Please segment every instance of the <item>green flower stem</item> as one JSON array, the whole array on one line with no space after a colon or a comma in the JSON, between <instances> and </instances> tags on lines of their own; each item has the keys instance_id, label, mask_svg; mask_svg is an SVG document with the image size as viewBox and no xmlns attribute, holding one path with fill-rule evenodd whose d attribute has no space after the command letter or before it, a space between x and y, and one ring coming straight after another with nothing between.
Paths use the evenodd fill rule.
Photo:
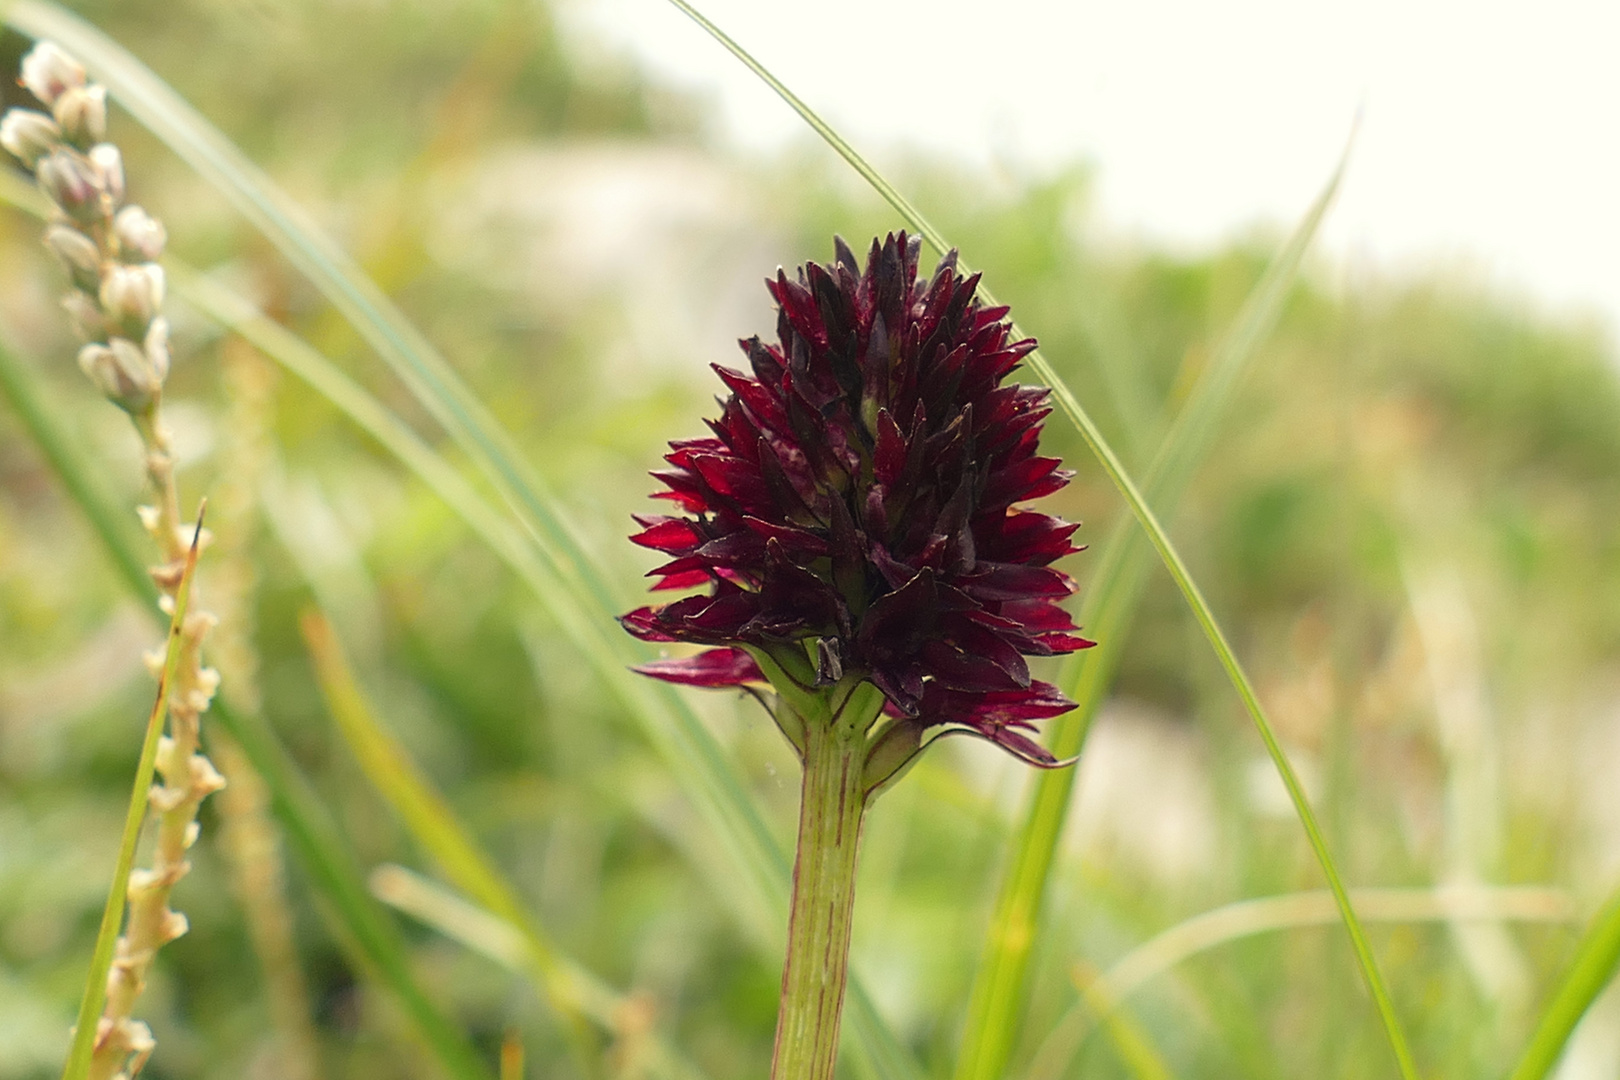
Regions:
<instances>
[{"instance_id":1,"label":"green flower stem","mask_svg":"<svg viewBox=\"0 0 1620 1080\"><path fill-rule=\"evenodd\" d=\"M866 801L863 777L867 745L864 726L824 720L811 717L804 726L802 795L786 957L771 1074L772 1080L831 1080L836 1060L851 938L858 847Z\"/></svg>"}]
</instances>

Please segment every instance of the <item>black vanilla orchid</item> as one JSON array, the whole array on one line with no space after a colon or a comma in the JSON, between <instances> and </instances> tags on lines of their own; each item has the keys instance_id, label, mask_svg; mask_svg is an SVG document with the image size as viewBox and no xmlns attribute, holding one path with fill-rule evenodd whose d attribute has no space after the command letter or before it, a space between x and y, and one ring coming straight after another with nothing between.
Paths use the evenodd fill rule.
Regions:
<instances>
[{"instance_id":1,"label":"black vanilla orchid","mask_svg":"<svg viewBox=\"0 0 1620 1080\"><path fill-rule=\"evenodd\" d=\"M1062 714L1073 705L1049 683L1033 680L1025 659L1089 647L1059 602L1075 590L1072 579L1049 565L1072 551L1075 525L1019 505L1061 489L1072 475L1037 449L1050 391L1003 382L1036 342L1010 341L1006 307L986 308L975 297L978 276L960 277L952 251L926 283L917 278L919 241L902 233L873 242L864 272L840 238L834 265L807 264L793 282L781 271L766 284L778 306L777 344L742 341L752 374L714 365L730 392L709 437L673 442L667 469L655 473L682 516L637 516L644 530L631 539L672 557L651 573L659 590L705 586L703 593L625 615L625 628L642 639L714 645L696 656L652 662L637 670L673 682L716 687L766 681L759 662L813 685L830 685L856 673L882 691L899 741L915 750L927 729L945 727L977 733L1036 766L1058 764L1030 735L1035 720Z\"/></svg>"},{"instance_id":2,"label":"black vanilla orchid","mask_svg":"<svg viewBox=\"0 0 1620 1080\"><path fill-rule=\"evenodd\" d=\"M867 805L919 753L930 730L975 732L1036 766L1061 765L1031 737L1035 722L1073 707L1055 687L1032 679L1026 659L1090 647L1059 603L1075 584L1049 564L1072 551L1073 525L1021 505L1062 488L1071 476L1037 449L1049 391L1003 382L1036 343L1010 340L1006 309L985 307L976 298L977 276L962 278L951 252L926 283L917 279L919 243L902 232L873 242L864 271L841 239L832 265L807 264L793 282L781 270L767 285L778 306L777 344L742 341L752 374L715 365L730 392L707 437L675 442L659 478L680 515L641 517L636 542L671 557L652 572L658 589L703 591L622 617L628 631L646 640L711 646L697 655L645 664L640 672L673 682L716 687L769 683L776 692L771 713L800 756L803 773L788 943L771 1074L773 1080L831 1080L847 974L859 837Z\"/></svg>"}]
</instances>

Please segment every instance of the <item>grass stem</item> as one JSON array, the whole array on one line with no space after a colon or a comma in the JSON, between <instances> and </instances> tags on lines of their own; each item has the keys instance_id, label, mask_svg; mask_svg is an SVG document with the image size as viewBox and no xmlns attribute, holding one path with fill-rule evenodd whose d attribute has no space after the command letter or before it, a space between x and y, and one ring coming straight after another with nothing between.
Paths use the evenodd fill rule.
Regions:
<instances>
[{"instance_id":1,"label":"grass stem","mask_svg":"<svg viewBox=\"0 0 1620 1080\"><path fill-rule=\"evenodd\" d=\"M119 933L130 885L136 850L151 793L169 700L183 657L185 645L183 630L196 568L202 525L201 511L176 592L169 628L162 673L144 736L114 874L102 915L90 969L82 996L73 1041L63 1071L63 1080L84 1080L103 1035L98 1021L109 994L109 977L120 940Z\"/></svg>"},{"instance_id":2,"label":"grass stem","mask_svg":"<svg viewBox=\"0 0 1620 1080\"><path fill-rule=\"evenodd\" d=\"M1511 1080L1541 1080L1557 1062L1575 1028L1592 1004L1611 982L1620 968L1620 892L1616 892L1608 901L1589 926L1561 983L1547 1007L1520 1060L1511 1075Z\"/></svg>"}]
</instances>

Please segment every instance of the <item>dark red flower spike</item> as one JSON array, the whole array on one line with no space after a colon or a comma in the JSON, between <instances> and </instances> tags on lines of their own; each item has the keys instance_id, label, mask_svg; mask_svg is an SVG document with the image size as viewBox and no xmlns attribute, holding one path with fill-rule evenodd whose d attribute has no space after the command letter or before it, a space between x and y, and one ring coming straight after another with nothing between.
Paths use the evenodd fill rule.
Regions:
<instances>
[{"instance_id":1,"label":"dark red flower spike","mask_svg":"<svg viewBox=\"0 0 1620 1080\"><path fill-rule=\"evenodd\" d=\"M646 640L714 646L694 657L650 663L636 670L669 681L706 687L764 682L758 655L786 670L814 670L822 684L856 676L874 684L887 698L890 724L923 733L941 727L982 736L1034 765L1060 764L1030 738L1034 722L1073 707L1053 686L1032 679L1024 657L1066 653L1091 646L1059 603L1076 589L1071 578L1048 564L1079 549L1070 542L1077 526L1020 505L1061 489L1070 478L1057 459L1038 455L1039 433L1049 410L1047 389L1003 383L1036 342L1010 340L1005 308L984 308L975 297L978 276L959 277L953 251L925 283L917 278L919 242L902 232L873 243L863 272L841 239L832 265L807 264L792 281L781 271L766 285L778 306L777 342L741 341L749 372L715 365L729 393L709 436L672 442L667 469L654 472L680 516L642 516L633 541L670 557L650 574L656 590L704 587L705 592L623 616L625 629Z\"/></svg>"}]
</instances>

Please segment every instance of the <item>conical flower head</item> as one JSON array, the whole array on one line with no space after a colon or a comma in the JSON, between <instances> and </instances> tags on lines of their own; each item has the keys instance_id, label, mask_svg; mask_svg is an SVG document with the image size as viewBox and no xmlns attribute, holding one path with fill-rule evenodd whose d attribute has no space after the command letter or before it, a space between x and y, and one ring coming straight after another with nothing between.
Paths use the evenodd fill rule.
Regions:
<instances>
[{"instance_id":1,"label":"conical flower head","mask_svg":"<svg viewBox=\"0 0 1620 1080\"><path fill-rule=\"evenodd\" d=\"M1021 505L1062 488L1072 476L1037 448L1049 391L1004 382L1036 342L1010 341L1006 308L984 307L975 296L979 276L960 277L953 251L926 282L918 278L919 242L903 233L873 243L864 268L840 239L833 265L807 264L793 281L782 271L766 285L778 306L777 343L743 340L749 371L714 366L730 392L707 437L674 442L658 478L681 514L642 517L635 542L671 556L653 572L655 590L703 587L696 595L626 614L625 628L643 639L715 646L695 657L651 663L638 670L670 681L715 687L764 681L755 657L771 657L786 672L812 667L823 684L856 675L881 689L894 722L918 730L947 725L983 735L1035 764L1053 764L1051 756L1028 736L1033 722L1073 707L1052 685L1032 679L1025 659L1089 647L1059 603L1076 589L1072 580L1049 564L1073 551L1074 525Z\"/></svg>"}]
</instances>

